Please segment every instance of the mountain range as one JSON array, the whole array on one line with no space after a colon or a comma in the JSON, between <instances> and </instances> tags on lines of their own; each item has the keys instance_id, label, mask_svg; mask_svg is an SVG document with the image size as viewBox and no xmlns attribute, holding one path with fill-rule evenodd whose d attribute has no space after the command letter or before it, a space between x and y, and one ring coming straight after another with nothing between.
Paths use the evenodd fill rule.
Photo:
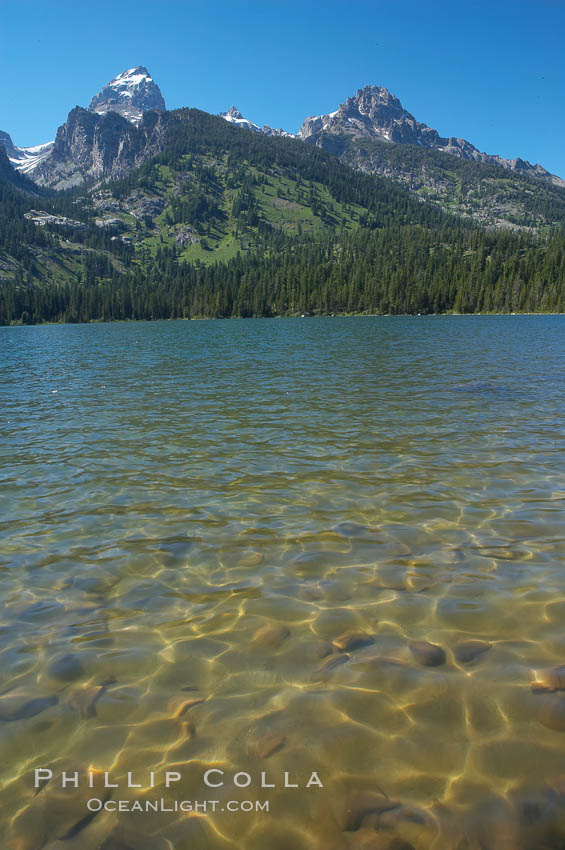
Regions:
<instances>
[{"instance_id":1,"label":"mountain range","mask_svg":"<svg viewBox=\"0 0 565 850\"><path fill-rule=\"evenodd\" d=\"M484 154L466 140L442 137L406 111L395 96L382 87L367 86L328 115L307 117L297 135L248 121L234 106L217 116L190 108L170 110L146 67L138 66L116 76L85 107L74 107L52 142L19 149L5 131L0 138L0 322L185 316L272 315L296 311L440 312L447 310L556 309L565 303L562 238L565 215L565 184L540 166Z\"/></svg>"},{"instance_id":2,"label":"mountain range","mask_svg":"<svg viewBox=\"0 0 565 850\"><path fill-rule=\"evenodd\" d=\"M121 174L138 164L139 159L153 154L156 139L146 137L134 144L132 134L124 133L127 151L123 151L123 138L116 139L117 124L99 122L95 116L119 115L137 128L142 122L144 113L149 111L166 112L166 106L162 93L145 66L137 66L118 75L92 98L87 110L77 106L70 112L66 122L59 129L55 140L30 147L16 147L7 132L0 130L0 139L14 168L27 174L39 184L61 189L80 183L92 177ZM565 187L565 180L549 172L539 164L532 164L521 158L509 159L483 153L467 140L456 137L442 138L436 130L416 120L385 87L367 85L329 114L307 117L296 135L265 125L261 127L243 116L234 105L219 116L239 127L268 135L295 138L324 148L348 159L347 152L352 143L379 141L394 145L415 145L475 162L500 166L513 172L538 178ZM382 173L382 166L374 156L357 146L353 164L367 171Z\"/></svg>"}]
</instances>

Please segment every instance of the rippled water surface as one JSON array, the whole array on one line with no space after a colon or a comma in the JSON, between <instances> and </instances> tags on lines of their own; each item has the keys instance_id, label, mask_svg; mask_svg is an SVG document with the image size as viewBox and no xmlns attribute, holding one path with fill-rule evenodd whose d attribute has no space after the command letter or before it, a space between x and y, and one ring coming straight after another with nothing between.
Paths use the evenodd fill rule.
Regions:
<instances>
[{"instance_id":1,"label":"rippled water surface","mask_svg":"<svg viewBox=\"0 0 565 850\"><path fill-rule=\"evenodd\" d=\"M9 850L411 850L561 850L565 845L565 667L565 602L564 545L565 317L508 316L257 320L2 328L0 516L0 832ZM86 801L92 798L111 801L219 801L216 812L88 812ZM269 800L270 812L229 812L227 803ZM207 790L201 777L209 767L224 771L225 786ZM49 767L55 776L36 791L33 770ZM61 788L61 771L79 772L79 788ZM250 787L236 788L231 779L238 770L251 775ZM314 770L325 787L304 788ZM165 769L182 774L167 790ZM101 787L105 770L117 789Z\"/></svg>"}]
</instances>

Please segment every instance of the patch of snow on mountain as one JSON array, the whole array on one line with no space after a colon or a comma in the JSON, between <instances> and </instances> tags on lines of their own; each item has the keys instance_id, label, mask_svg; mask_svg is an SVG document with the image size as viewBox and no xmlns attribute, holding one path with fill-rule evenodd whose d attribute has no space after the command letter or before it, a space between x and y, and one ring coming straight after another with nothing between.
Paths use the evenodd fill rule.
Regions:
<instances>
[{"instance_id":1,"label":"patch of snow on mountain","mask_svg":"<svg viewBox=\"0 0 565 850\"><path fill-rule=\"evenodd\" d=\"M18 147L14 146L14 150L18 153L15 155L9 156L9 160L15 169L25 174L32 172L50 153L55 141L51 141L37 145L28 147Z\"/></svg>"},{"instance_id":2,"label":"patch of snow on mountain","mask_svg":"<svg viewBox=\"0 0 565 850\"><path fill-rule=\"evenodd\" d=\"M125 71L120 74L115 78L108 85L112 86L114 84L123 84L135 86L139 85L144 80L153 82L151 75L146 71L141 71L141 68L133 68Z\"/></svg>"}]
</instances>

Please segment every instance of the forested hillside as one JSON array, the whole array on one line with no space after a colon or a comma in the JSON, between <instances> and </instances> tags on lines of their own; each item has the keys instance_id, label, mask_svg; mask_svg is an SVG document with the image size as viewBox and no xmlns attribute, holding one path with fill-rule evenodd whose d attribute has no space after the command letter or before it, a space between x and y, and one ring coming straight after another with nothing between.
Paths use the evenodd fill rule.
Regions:
<instances>
[{"instance_id":1,"label":"forested hillside","mask_svg":"<svg viewBox=\"0 0 565 850\"><path fill-rule=\"evenodd\" d=\"M561 226L565 220L565 189L548 181L542 181L526 173L513 172L492 164L476 162L442 152L411 145L393 145L377 140L331 139L342 161L364 172L383 175L406 187L425 201L489 227L538 230L550 226Z\"/></svg>"},{"instance_id":2,"label":"forested hillside","mask_svg":"<svg viewBox=\"0 0 565 850\"><path fill-rule=\"evenodd\" d=\"M40 189L14 173L0 149L0 319L1 323L191 317L267 316L297 313L419 313L453 311L562 311L565 303L565 242L559 192L543 186L544 198L526 196L534 217L539 203L555 223L541 231L494 231L425 203L391 180L348 168L334 154L293 139L269 137L230 125L221 119L193 109L168 113L162 151L122 179L58 193ZM474 163L461 162L456 175L459 185L472 186Z\"/></svg>"}]
</instances>

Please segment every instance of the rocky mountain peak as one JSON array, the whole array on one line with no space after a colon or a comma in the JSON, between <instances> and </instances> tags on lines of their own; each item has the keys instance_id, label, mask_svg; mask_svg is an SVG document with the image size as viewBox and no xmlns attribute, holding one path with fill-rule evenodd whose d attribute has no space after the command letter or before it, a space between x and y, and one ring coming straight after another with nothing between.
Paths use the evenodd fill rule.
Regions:
<instances>
[{"instance_id":1,"label":"rocky mountain peak","mask_svg":"<svg viewBox=\"0 0 565 850\"><path fill-rule=\"evenodd\" d=\"M441 137L436 130L419 121L403 107L399 99L384 87L373 85L368 85L356 92L355 96L349 97L332 113L306 118L298 134L299 139L331 150L335 150L336 137L355 139L367 138L390 143L409 144L440 151L465 159L498 165L509 170L525 173L561 184L561 180L541 167L520 159L507 159L481 152L469 141L456 137Z\"/></svg>"},{"instance_id":2,"label":"rocky mountain peak","mask_svg":"<svg viewBox=\"0 0 565 850\"><path fill-rule=\"evenodd\" d=\"M223 118L229 122L237 125L246 129L250 129L260 133L260 128L256 124L245 118L241 112L233 105L225 112L219 113L219 117Z\"/></svg>"},{"instance_id":3,"label":"rocky mountain peak","mask_svg":"<svg viewBox=\"0 0 565 850\"><path fill-rule=\"evenodd\" d=\"M420 124L408 111L404 109L399 99L384 87L372 85L368 85L357 91L355 96L347 98L345 102L339 106L335 119L344 123L353 130L356 135L379 137L388 141L417 143L416 135L419 127L423 130L428 130L427 125Z\"/></svg>"},{"instance_id":4,"label":"rocky mountain peak","mask_svg":"<svg viewBox=\"0 0 565 850\"><path fill-rule=\"evenodd\" d=\"M245 120L243 115L236 107L232 105L225 113L220 113L221 117L234 119L239 120Z\"/></svg>"},{"instance_id":5,"label":"rocky mountain peak","mask_svg":"<svg viewBox=\"0 0 565 850\"><path fill-rule=\"evenodd\" d=\"M346 103L353 103L361 112L366 112L377 106L385 106L403 110L399 99L384 87L375 85L366 85L364 88L358 89L354 97L347 98Z\"/></svg>"},{"instance_id":6,"label":"rocky mountain peak","mask_svg":"<svg viewBox=\"0 0 565 850\"><path fill-rule=\"evenodd\" d=\"M281 128L276 129L267 125L260 127L255 123L245 118L239 110L235 106L231 106L226 112L219 113L219 117L223 118L227 121L237 126L270 136L278 136L294 138L293 134L288 133Z\"/></svg>"},{"instance_id":7,"label":"rocky mountain peak","mask_svg":"<svg viewBox=\"0 0 565 850\"><path fill-rule=\"evenodd\" d=\"M434 133L423 124L419 124L411 114L404 109L399 99L384 87L373 85L368 85L356 92L355 96L349 97L334 112L324 115L310 117L305 120L298 134L299 138L312 141L324 132L349 135L356 137L372 137L390 141L419 144L418 139L420 132L428 131Z\"/></svg>"},{"instance_id":8,"label":"rocky mountain peak","mask_svg":"<svg viewBox=\"0 0 565 850\"><path fill-rule=\"evenodd\" d=\"M139 124L144 112L150 110L164 111L166 107L164 99L158 86L152 78L148 70L143 66L137 66L121 73L112 80L96 95L92 99L88 108L92 112L103 114L116 111L132 123Z\"/></svg>"}]
</instances>

